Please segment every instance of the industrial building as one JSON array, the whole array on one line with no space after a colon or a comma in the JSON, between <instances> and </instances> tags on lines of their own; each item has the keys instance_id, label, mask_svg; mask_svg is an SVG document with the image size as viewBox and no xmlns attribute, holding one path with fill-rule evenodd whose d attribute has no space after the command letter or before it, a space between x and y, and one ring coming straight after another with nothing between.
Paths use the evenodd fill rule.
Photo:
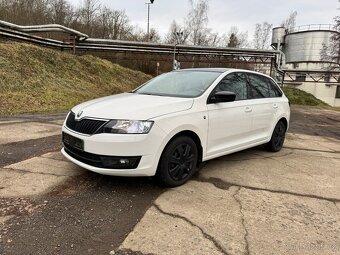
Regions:
<instances>
[{"instance_id":1,"label":"industrial building","mask_svg":"<svg viewBox=\"0 0 340 255\"><path fill-rule=\"evenodd\" d=\"M330 41L333 34L339 32L335 30L333 25L317 24L319 25L308 25L296 27L288 30L283 27L277 27L273 29L272 42L272 47L278 50L282 53L279 59L278 67L283 73L282 85L293 85L300 89L312 94L319 99L332 106L340 106L340 78L339 63L322 61L321 52L324 46L330 45ZM331 68L338 65L338 68Z\"/></svg>"}]
</instances>

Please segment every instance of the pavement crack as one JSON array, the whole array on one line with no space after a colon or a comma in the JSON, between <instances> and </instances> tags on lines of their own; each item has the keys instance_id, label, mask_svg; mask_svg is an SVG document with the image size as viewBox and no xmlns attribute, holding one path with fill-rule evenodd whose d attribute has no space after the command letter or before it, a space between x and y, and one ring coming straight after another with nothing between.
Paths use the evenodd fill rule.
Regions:
<instances>
[{"instance_id":1,"label":"pavement crack","mask_svg":"<svg viewBox=\"0 0 340 255\"><path fill-rule=\"evenodd\" d=\"M261 159L278 158L280 158L288 156L294 153L293 152L293 151L280 155L274 156L273 155L269 156L262 155L254 152L250 153L251 154L256 156L256 159L254 156L252 159L252 157L240 159L216 159L219 160L227 162L239 162L252 160Z\"/></svg>"},{"instance_id":2,"label":"pavement crack","mask_svg":"<svg viewBox=\"0 0 340 255\"><path fill-rule=\"evenodd\" d=\"M339 154L340 152L340 151L336 151L332 150L329 151L325 150L309 149L305 148L287 147L285 146L284 148L288 149L297 150L305 151L314 152L319 152L328 153Z\"/></svg>"},{"instance_id":3,"label":"pavement crack","mask_svg":"<svg viewBox=\"0 0 340 255\"><path fill-rule=\"evenodd\" d=\"M125 249L121 249L116 252L112 252L112 254L119 255L156 255L153 253L147 253L147 254L140 251L136 251L129 249L123 248Z\"/></svg>"},{"instance_id":4,"label":"pavement crack","mask_svg":"<svg viewBox=\"0 0 340 255\"><path fill-rule=\"evenodd\" d=\"M340 203L340 199L324 197L315 195L311 195L303 194L298 193L284 190L276 190L265 188L261 188L247 185L243 185L236 183L228 182L221 180L223 179L213 177L207 178L205 178L200 176L194 179L195 181L213 184L215 187L220 189L227 190L231 187L233 187L233 186L252 190L257 191L264 191L273 193L290 195L295 196L310 198L314 199L323 200L333 203Z\"/></svg>"},{"instance_id":5,"label":"pavement crack","mask_svg":"<svg viewBox=\"0 0 340 255\"><path fill-rule=\"evenodd\" d=\"M177 218L183 220L188 223L193 227L194 227L198 228L205 238L213 243L218 250L222 253L227 255L229 254L218 242L214 237L205 232L202 228L191 221L185 217L177 214L166 212L160 208L157 204L154 203L153 206L161 213L165 215L169 216L173 218Z\"/></svg>"},{"instance_id":6,"label":"pavement crack","mask_svg":"<svg viewBox=\"0 0 340 255\"><path fill-rule=\"evenodd\" d=\"M245 254L248 255L250 254L249 246L249 242L248 239L249 233L245 223L245 217L243 213L243 208L242 204L240 200L237 196L238 195L241 188L242 187L238 187L238 188L234 194L233 193L233 197L237 203L238 203L241 216L241 222L245 232L244 238L245 244Z\"/></svg>"},{"instance_id":7,"label":"pavement crack","mask_svg":"<svg viewBox=\"0 0 340 255\"><path fill-rule=\"evenodd\" d=\"M34 174L49 175L59 177L71 177L68 175L63 175L50 173L38 172L31 171L27 170L20 169L16 169L8 167L2 168L4 170L9 170L22 173L30 173Z\"/></svg>"}]
</instances>

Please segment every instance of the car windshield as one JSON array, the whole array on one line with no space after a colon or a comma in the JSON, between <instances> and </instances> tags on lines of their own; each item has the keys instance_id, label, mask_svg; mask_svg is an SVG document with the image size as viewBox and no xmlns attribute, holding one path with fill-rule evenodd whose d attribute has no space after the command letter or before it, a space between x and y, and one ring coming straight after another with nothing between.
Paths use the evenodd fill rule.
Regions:
<instances>
[{"instance_id":1,"label":"car windshield","mask_svg":"<svg viewBox=\"0 0 340 255\"><path fill-rule=\"evenodd\" d=\"M183 97L187 97L191 98L200 96L221 74L220 72L204 71L176 71L168 73L159 76L153 79L138 89L134 91L134 93L143 94L163 96Z\"/></svg>"}]
</instances>

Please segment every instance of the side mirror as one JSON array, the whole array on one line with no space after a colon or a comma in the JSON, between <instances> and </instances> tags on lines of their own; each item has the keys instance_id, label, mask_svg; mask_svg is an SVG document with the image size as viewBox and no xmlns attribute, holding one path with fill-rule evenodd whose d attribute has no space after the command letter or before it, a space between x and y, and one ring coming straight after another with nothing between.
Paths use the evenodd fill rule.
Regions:
<instances>
[{"instance_id":1,"label":"side mirror","mask_svg":"<svg viewBox=\"0 0 340 255\"><path fill-rule=\"evenodd\" d=\"M218 103L231 102L235 101L236 97L236 94L234 92L224 91L218 91L220 92L216 92L211 98L211 102L214 103Z\"/></svg>"}]
</instances>

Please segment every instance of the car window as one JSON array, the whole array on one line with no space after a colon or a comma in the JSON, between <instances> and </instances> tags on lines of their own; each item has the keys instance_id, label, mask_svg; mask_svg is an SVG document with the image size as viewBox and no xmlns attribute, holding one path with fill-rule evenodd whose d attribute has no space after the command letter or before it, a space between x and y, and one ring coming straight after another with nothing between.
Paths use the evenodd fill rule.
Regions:
<instances>
[{"instance_id":1,"label":"car window","mask_svg":"<svg viewBox=\"0 0 340 255\"><path fill-rule=\"evenodd\" d=\"M251 83L252 94L252 98L256 98L254 99L261 98L266 98L270 97L269 86L266 79L268 78L259 75L253 74L248 74L250 85Z\"/></svg>"},{"instance_id":2,"label":"car window","mask_svg":"<svg viewBox=\"0 0 340 255\"><path fill-rule=\"evenodd\" d=\"M278 88L276 84L271 79L267 79L269 84L270 96L271 97L282 97L282 93Z\"/></svg>"},{"instance_id":3,"label":"car window","mask_svg":"<svg viewBox=\"0 0 340 255\"><path fill-rule=\"evenodd\" d=\"M217 86L215 89L215 92L224 91L234 92L236 95L236 99L234 100L243 100L248 99L248 84L246 76L244 73L233 73L228 75L224 78L222 80Z\"/></svg>"}]
</instances>

